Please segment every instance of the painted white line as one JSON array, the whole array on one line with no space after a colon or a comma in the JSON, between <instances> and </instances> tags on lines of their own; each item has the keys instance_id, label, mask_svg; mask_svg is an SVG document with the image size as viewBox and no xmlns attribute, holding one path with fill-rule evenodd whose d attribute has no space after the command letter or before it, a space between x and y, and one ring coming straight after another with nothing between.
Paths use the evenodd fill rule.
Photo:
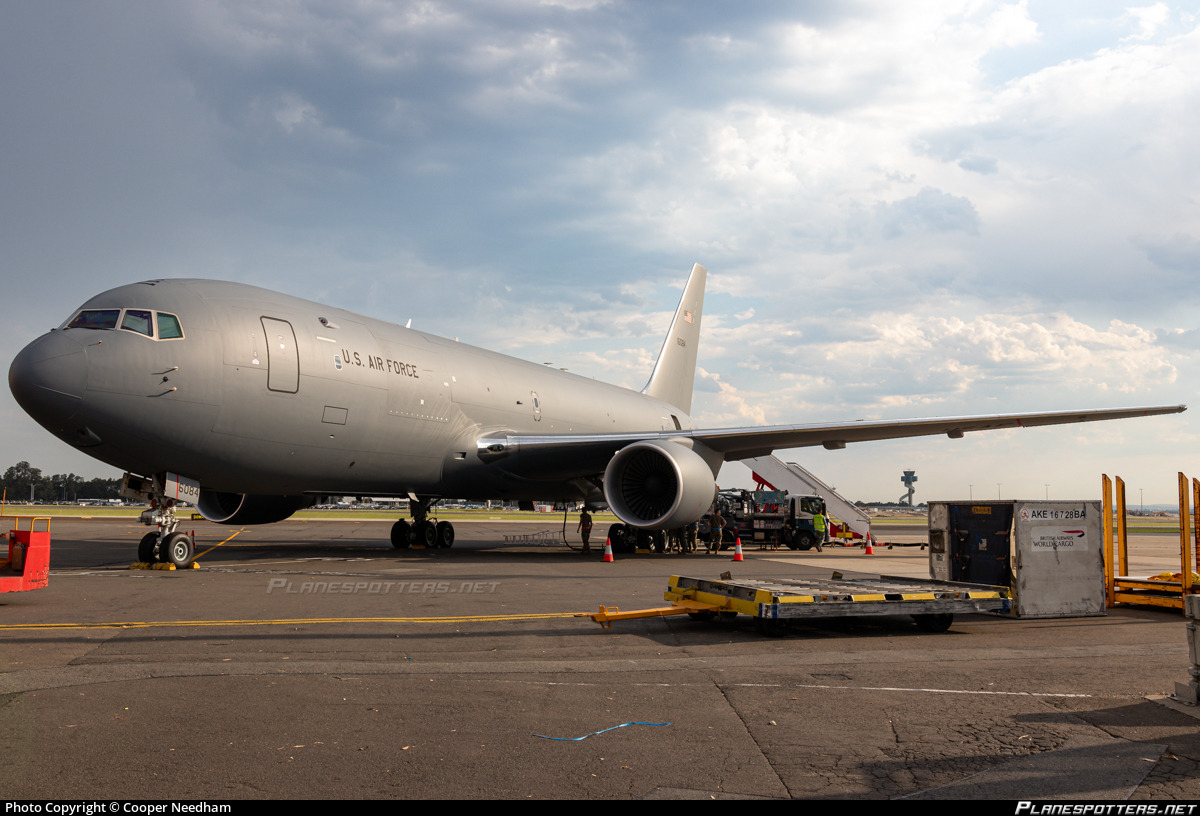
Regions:
<instances>
[{"instance_id":1,"label":"painted white line","mask_svg":"<svg viewBox=\"0 0 1200 816\"><path fill-rule=\"evenodd\" d=\"M844 686L809 684L732 684L731 687L762 687L799 688L833 690L911 692L946 694L1041 697L1062 698L1092 698L1091 694L1051 693L994 691L920 688Z\"/></svg>"}]
</instances>

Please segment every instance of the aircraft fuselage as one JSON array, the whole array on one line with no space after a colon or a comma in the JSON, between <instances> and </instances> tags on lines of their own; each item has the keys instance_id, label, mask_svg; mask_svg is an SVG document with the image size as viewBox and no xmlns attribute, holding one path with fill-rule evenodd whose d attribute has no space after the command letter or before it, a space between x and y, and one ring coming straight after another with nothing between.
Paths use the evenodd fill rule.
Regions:
<instances>
[{"instance_id":1,"label":"aircraft fuselage","mask_svg":"<svg viewBox=\"0 0 1200 816\"><path fill-rule=\"evenodd\" d=\"M278 522L320 495L408 495L415 525L393 528L393 543L404 547L411 533L449 547L454 534L442 523L432 532L426 513L438 497L583 500L606 504L624 524L643 530L673 529L695 522L712 506L720 464L796 447L844 448L848 443L944 434L955 440L972 431L1155 416L1181 412L1187 406L1171 405L892 420L883 419L735 428L696 428L690 419L707 271L697 263L691 272L646 387L636 392L291 296L241 284L198 280L147 281L110 290L91 299L60 327L26 346L9 367L9 386L20 405L44 427L93 456L145 479L127 487L127 495L190 501L209 520L233 524ZM142 541L147 554L172 552L172 562L185 563L188 549L169 514L145 520L161 528L156 542Z\"/></svg>"},{"instance_id":2,"label":"aircraft fuselage","mask_svg":"<svg viewBox=\"0 0 1200 816\"><path fill-rule=\"evenodd\" d=\"M475 444L480 437L522 433L559 434L690 429L692 420L678 408L644 394L301 299L242 284L193 280L165 280L121 286L89 299L73 317L121 311L121 322L146 312L151 323L162 314L176 317L182 336L172 337L115 327L110 330L63 326L32 342L10 368L10 386L24 408L57 436L115 467L141 474L178 472L213 490L241 493L320 494L450 496L466 498L582 498L581 486L557 478L521 479L479 460Z\"/></svg>"}]
</instances>

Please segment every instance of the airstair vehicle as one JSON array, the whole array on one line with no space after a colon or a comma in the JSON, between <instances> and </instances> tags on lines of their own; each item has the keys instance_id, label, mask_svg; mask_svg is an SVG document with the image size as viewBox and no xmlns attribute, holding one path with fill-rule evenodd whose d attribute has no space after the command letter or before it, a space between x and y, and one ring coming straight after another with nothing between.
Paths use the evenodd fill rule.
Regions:
<instances>
[{"instance_id":1,"label":"airstair vehicle","mask_svg":"<svg viewBox=\"0 0 1200 816\"><path fill-rule=\"evenodd\" d=\"M851 531L866 539L870 532L870 517L848 499L810 472L795 463L786 463L773 456L764 456L744 460L744 464L751 468L755 475L774 489L787 491L794 494L810 494L819 496L825 501L828 514L844 523Z\"/></svg>"}]
</instances>

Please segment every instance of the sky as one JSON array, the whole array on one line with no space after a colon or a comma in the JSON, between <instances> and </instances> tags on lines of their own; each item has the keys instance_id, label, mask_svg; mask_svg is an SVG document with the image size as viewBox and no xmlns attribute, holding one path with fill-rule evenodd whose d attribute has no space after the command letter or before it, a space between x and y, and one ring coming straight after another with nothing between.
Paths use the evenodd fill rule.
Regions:
<instances>
[{"instance_id":1,"label":"sky","mask_svg":"<svg viewBox=\"0 0 1200 816\"><path fill-rule=\"evenodd\" d=\"M702 428L1191 403L1200 371L1200 148L1200 1L1135 5L1104 0L719 2L270 0L174 0L170 3L0 0L0 303L0 360L68 317L87 297L118 285L158 277L222 278L263 286L637 389L645 384L692 263L710 269L693 415ZM1106 423L782 451L854 500L897 500L903 470L917 470L916 499L1099 499L1101 472L1123 476L1132 502L1174 503L1177 470L1200 476L1200 408L1181 415ZM0 397L0 468L24 459L47 473L120 476L41 430L4 389ZM750 486L749 471L731 463L720 474L721 486Z\"/></svg>"}]
</instances>

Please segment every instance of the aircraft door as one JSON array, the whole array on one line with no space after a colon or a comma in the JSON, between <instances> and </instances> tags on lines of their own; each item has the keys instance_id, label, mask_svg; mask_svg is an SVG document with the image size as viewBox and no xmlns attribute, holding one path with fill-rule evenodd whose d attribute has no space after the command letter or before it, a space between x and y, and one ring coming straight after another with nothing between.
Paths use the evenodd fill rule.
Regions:
<instances>
[{"instance_id":1,"label":"aircraft door","mask_svg":"<svg viewBox=\"0 0 1200 816\"><path fill-rule=\"evenodd\" d=\"M267 386L269 390L287 393L296 393L298 389L299 366L295 335L291 324L286 321L263 316L261 320L264 331L267 350L268 377Z\"/></svg>"},{"instance_id":2,"label":"aircraft door","mask_svg":"<svg viewBox=\"0 0 1200 816\"><path fill-rule=\"evenodd\" d=\"M1010 541L1013 519L1013 504L1009 502L952 504L949 508L949 539L946 543L950 545L951 569L950 580L1001 586L1009 586L1011 582L1010 561Z\"/></svg>"}]
</instances>

